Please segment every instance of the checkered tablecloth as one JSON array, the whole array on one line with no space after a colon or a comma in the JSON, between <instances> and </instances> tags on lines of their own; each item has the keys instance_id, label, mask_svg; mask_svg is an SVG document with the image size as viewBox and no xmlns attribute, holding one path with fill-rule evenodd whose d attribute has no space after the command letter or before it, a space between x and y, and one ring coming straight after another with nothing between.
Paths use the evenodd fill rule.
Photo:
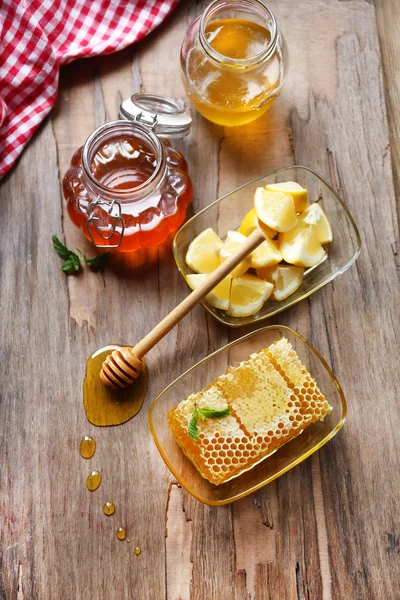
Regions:
<instances>
[{"instance_id":1,"label":"checkered tablecloth","mask_svg":"<svg viewBox=\"0 0 400 600\"><path fill-rule=\"evenodd\" d=\"M160 24L180 0L0 0L0 178L10 169L37 128L53 106L56 100L60 67L78 58L110 53L120 50L142 38Z\"/></svg>"}]
</instances>

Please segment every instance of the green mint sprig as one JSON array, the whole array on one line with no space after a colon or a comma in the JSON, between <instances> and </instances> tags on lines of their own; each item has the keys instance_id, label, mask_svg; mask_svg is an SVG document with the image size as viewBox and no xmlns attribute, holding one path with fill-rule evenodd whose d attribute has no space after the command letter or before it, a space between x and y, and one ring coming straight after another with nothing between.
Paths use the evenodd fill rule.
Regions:
<instances>
[{"instance_id":1,"label":"green mint sprig","mask_svg":"<svg viewBox=\"0 0 400 600\"><path fill-rule=\"evenodd\" d=\"M52 239L54 248L57 253L64 261L61 268L66 274L76 273L80 271L82 263L86 263L90 267L95 270L103 269L110 256L110 252L105 252L88 259L79 248L77 249L81 256L71 250L62 243L56 235L52 235Z\"/></svg>"},{"instance_id":2,"label":"green mint sprig","mask_svg":"<svg viewBox=\"0 0 400 600\"><path fill-rule=\"evenodd\" d=\"M204 422L207 418L215 419L224 417L232 414L229 408L218 410L211 409L207 408L198 408L195 404L195 409L192 414L189 423L188 428L188 432L189 436L196 440L198 439L199 435L197 424L198 417Z\"/></svg>"}]
</instances>

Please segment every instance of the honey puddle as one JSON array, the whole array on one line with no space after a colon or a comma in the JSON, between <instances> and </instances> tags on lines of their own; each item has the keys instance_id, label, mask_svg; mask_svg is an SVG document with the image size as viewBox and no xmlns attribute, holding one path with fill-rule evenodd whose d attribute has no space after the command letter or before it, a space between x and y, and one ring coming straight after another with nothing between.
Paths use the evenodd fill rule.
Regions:
<instances>
[{"instance_id":1,"label":"honey puddle","mask_svg":"<svg viewBox=\"0 0 400 600\"><path fill-rule=\"evenodd\" d=\"M120 390L113 390L104 385L100 378L100 372L102 364L105 359L112 351L121 347L118 345L111 345L99 349L91 356L87 359L85 378L83 388L83 400L86 416L89 422L97 426L104 426L119 425L126 422L138 413L142 406L147 391L148 375L145 364L142 372L132 385Z\"/></svg>"}]
</instances>

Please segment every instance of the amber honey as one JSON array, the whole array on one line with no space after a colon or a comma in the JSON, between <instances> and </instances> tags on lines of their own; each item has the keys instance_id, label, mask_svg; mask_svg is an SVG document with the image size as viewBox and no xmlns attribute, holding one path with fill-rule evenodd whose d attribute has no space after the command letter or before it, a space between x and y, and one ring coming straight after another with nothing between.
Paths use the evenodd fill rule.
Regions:
<instances>
[{"instance_id":1,"label":"amber honey","mask_svg":"<svg viewBox=\"0 0 400 600\"><path fill-rule=\"evenodd\" d=\"M86 371L83 389L83 402L87 419L91 423L99 427L106 426L119 425L126 422L138 413L143 404L147 389L148 374L145 366L133 385L119 390L113 390L103 384L99 376L103 361L113 350L121 348L115 344L101 348L88 358L86 365Z\"/></svg>"},{"instance_id":2,"label":"amber honey","mask_svg":"<svg viewBox=\"0 0 400 600\"><path fill-rule=\"evenodd\" d=\"M149 130L135 123L136 132L132 129L133 125L117 121L96 130L89 141L73 155L70 167L64 178L63 185L64 195L67 201L68 213L72 221L99 248L114 247L123 252L133 252L143 248L152 248L162 243L183 224L193 192L186 162L182 154L174 149L167 140L160 140Z\"/></svg>"},{"instance_id":3,"label":"amber honey","mask_svg":"<svg viewBox=\"0 0 400 600\"><path fill-rule=\"evenodd\" d=\"M205 35L208 45L220 56L220 61L202 59L196 51L192 52L187 63L187 74L189 82L188 93L197 110L206 118L221 125L234 126L251 122L263 114L270 106L277 96L274 92L279 86L281 77L279 56L272 57L269 61L257 63L257 57L263 55L271 43L271 32L261 24L244 19L230 18L209 22L205 28ZM253 60L256 64L246 64Z\"/></svg>"},{"instance_id":4,"label":"amber honey","mask_svg":"<svg viewBox=\"0 0 400 600\"><path fill-rule=\"evenodd\" d=\"M181 46L181 66L184 84L190 99L198 111L209 120L220 125L235 126L252 122L263 114L280 94L284 83L287 67L287 48L274 16L263 0L213 0L201 15L195 19L188 29Z\"/></svg>"},{"instance_id":5,"label":"amber honey","mask_svg":"<svg viewBox=\"0 0 400 600\"><path fill-rule=\"evenodd\" d=\"M123 541L126 539L126 532L125 528L121 527L117 529L116 536L118 540Z\"/></svg>"},{"instance_id":6,"label":"amber honey","mask_svg":"<svg viewBox=\"0 0 400 600\"><path fill-rule=\"evenodd\" d=\"M97 490L101 483L102 479L101 473L99 471L95 470L94 470L87 476L86 481L86 486L89 491L93 491Z\"/></svg>"},{"instance_id":7,"label":"amber honey","mask_svg":"<svg viewBox=\"0 0 400 600\"><path fill-rule=\"evenodd\" d=\"M86 436L81 440L80 447L80 454L83 458L88 459L92 458L94 456L96 449L96 441L90 436Z\"/></svg>"},{"instance_id":8,"label":"amber honey","mask_svg":"<svg viewBox=\"0 0 400 600\"><path fill-rule=\"evenodd\" d=\"M111 502L105 502L103 506L103 511L106 516L110 516L114 514L115 510L115 505Z\"/></svg>"}]
</instances>

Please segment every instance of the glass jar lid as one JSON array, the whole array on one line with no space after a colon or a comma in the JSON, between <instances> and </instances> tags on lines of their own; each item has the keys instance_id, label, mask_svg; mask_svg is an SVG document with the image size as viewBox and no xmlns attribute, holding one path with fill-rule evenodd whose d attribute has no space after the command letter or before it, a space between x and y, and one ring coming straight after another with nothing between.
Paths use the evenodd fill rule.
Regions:
<instances>
[{"instance_id":1,"label":"glass jar lid","mask_svg":"<svg viewBox=\"0 0 400 600\"><path fill-rule=\"evenodd\" d=\"M186 110L183 101L147 93L136 93L121 103L120 108L120 115L121 119L133 121L138 121L152 128L155 133L161 137L184 137L189 133L192 121L190 114Z\"/></svg>"}]
</instances>

